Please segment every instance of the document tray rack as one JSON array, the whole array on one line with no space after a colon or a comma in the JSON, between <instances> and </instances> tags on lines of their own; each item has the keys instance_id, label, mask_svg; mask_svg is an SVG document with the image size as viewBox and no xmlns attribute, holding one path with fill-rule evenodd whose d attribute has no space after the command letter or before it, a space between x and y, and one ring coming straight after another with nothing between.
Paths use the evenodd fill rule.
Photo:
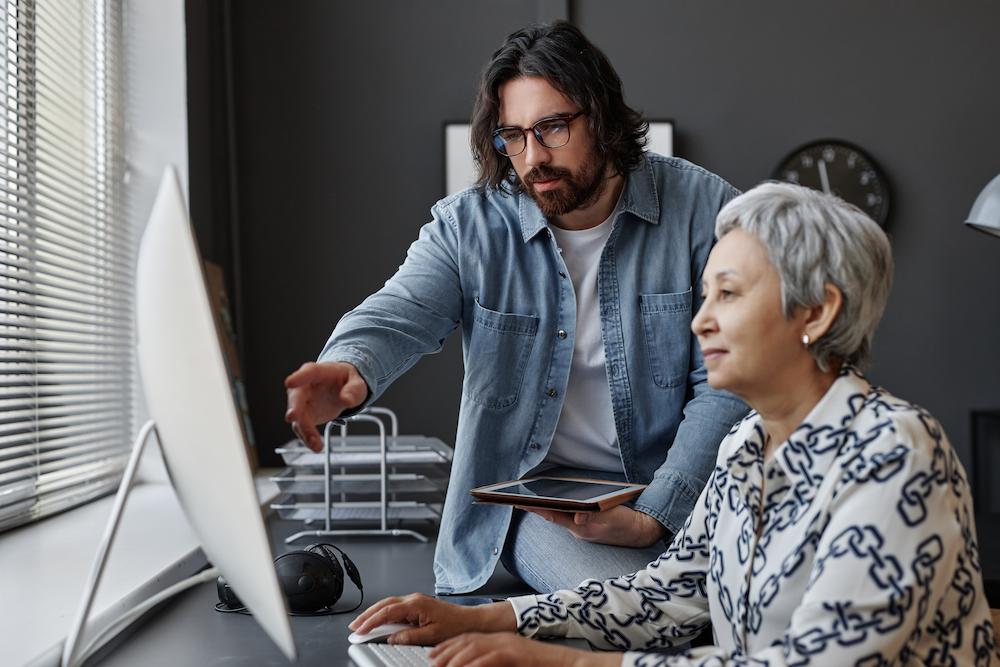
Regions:
<instances>
[{"instance_id":1,"label":"document tray rack","mask_svg":"<svg viewBox=\"0 0 1000 667\"><path fill-rule=\"evenodd\" d=\"M323 529L301 531L287 538L287 544L305 537L320 537L344 535L372 535L407 536L426 541L426 536L413 530L389 526L387 522L421 521L436 524L440 518L453 450L440 439L418 435L399 435L398 420L392 411L382 407L371 407L361 413L327 424L324 430L323 451L313 452L296 439L277 450L288 467L271 479L283 494L270 505L284 519L301 520L308 524L323 521ZM379 435L348 435L348 423L367 422L378 427ZM381 416L391 423L391 436L386 433L386 426ZM332 528L332 521L350 525L337 529ZM378 528L361 527L376 521ZM333 435L334 426L339 426L340 436Z\"/></svg>"}]
</instances>

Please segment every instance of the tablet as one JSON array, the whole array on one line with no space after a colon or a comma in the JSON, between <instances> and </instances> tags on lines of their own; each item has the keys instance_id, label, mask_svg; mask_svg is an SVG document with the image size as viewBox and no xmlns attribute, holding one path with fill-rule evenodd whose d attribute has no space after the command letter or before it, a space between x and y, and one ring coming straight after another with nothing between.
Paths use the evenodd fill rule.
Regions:
<instances>
[{"instance_id":1,"label":"tablet","mask_svg":"<svg viewBox=\"0 0 1000 667\"><path fill-rule=\"evenodd\" d=\"M645 485L605 480L582 478L539 476L487 485L473 489L469 492L477 502L497 503L573 512L578 511L598 511L607 509L634 499L645 489Z\"/></svg>"}]
</instances>

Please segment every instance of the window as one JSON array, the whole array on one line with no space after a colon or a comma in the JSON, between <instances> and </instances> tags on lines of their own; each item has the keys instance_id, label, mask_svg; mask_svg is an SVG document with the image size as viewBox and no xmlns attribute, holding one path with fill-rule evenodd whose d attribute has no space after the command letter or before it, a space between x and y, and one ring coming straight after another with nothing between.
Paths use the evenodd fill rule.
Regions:
<instances>
[{"instance_id":1,"label":"window","mask_svg":"<svg viewBox=\"0 0 1000 667\"><path fill-rule=\"evenodd\" d=\"M0 103L0 529L6 529L77 505L115 489L127 460L133 432L134 379L132 281L136 240L125 215L120 40L122 22L120 0L1 0L3 32L0 66L4 83Z\"/></svg>"}]
</instances>

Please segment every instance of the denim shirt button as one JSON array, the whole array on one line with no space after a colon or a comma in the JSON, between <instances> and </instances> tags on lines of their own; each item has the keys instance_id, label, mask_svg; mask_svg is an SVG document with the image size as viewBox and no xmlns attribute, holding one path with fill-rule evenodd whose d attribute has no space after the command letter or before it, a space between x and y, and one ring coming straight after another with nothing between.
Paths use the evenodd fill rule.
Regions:
<instances>
[{"instance_id":1,"label":"denim shirt button","mask_svg":"<svg viewBox=\"0 0 1000 667\"><path fill-rule=\"evenodd\" d=\"M556 333L560 339L566 339L568 334L565 330L560 330Z\"/></svg>"},{"instance_id":2,"label":"denim shirt button","mask_svg":"<svg viewBox=\"0 0 1000 667\"><path fill-rule=\"evenodd\" d=\"M562 271L559 271L559 277L565 279L566 277L566 273Z\"/></svg>"},{"instance_id":3,"label":"denim shirt button","mask_svg":"<svg viewBox=\"0 0 1000 667\"><path fill-rule=\"evenodd\" d=\"M498 547L494 547L493 551L493 555L495 556L499 554L499 549Z\"/></svg>"},{"instance_id":4,"label":"denim shirt button","mask_svg":"<svg viewBox=\"0 0 1000 667\"><path fill-rule=\"evenodd\" d=\"M556 397L558 393L556 389L552 388L548 389L547 394L550 397Z\"/></svg>"},{"instance_id":5,"label":"denim shirt button","mask_svg":"<svg viewBox=\"0 0 1000 667\"><path fill-rule=\"evenodd\" d=\"M537 442L533 442L529 444L529 449L533 450L537 450L541 447L540 446Z\"/></svg>"}]
</instances>

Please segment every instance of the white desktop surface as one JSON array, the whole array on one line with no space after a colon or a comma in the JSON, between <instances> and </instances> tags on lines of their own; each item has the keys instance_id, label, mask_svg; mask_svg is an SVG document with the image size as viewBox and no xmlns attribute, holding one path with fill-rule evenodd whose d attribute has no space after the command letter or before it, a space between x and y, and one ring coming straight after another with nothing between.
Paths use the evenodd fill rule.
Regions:
<instances>
[{"instance_id":1,"label":"white desktop surface","mask_svg":"<svg viewBox=\"0 0 1000 667\"><path fill-rule=\"evenodd\" d=\"M77 610L114 498L113 494L86 505L0 535L0 665L12 667L23 665L58 665L61 648ZM100 627L137 603L200 569L206 562L198 540L187 521L170 484L146 483L133 486L91 614L91 628ZM258 490L264 503L277 492L270 483L259 478ZM93 632L89 628L83 642L87 643ZM271 473L261 470L262 477Z\"/></svg>"},{"instance_id":2,"label":"white desktop surface","mask_svg":"<svg viewBox=\"0 0 1000 667\"><path fill-rule=\"evenodd\" d=\"M115 497L107 496L97 501L0 536L0 601L0 622L5 638L0 644L0 664L14 666L32 663L62 644L73 620ZM118 535L111 551L104 581L98 590L92 614L97 618L126 607L119 602L129 600L153 579L170 577L171 571L181 566L187 571L204 560L195 535L189 526L171 487L164 484L141 484L135 486L130 494ZM48 657L39 664L56 664Z\"/></svg>"},{"instance_id":3,"label":"white desktop surface","mask_svg":"<svg viewBox=\"0 0 1000 667\"><path fill-rule=\"evenodd\" d=\"M347 654L349 630L346 625L362 610L337 615L290 618L298 649L298 662L290 663L250 616L219 613L213 608L218 599L214 583L205 583L184 592L155 611L99 654L88 667L169 667L203 665L298 667L348 667L352 664ZM434 583L432 565L435 542L422 543L410 538L360 536L329 538L348 553L359 569L365 589L364 607L386 596L420 592L432 594ZM282 520L272 516L267 525L275 551L302 549L316 539L306 537L290 546L283 539L302 528L302 522ZM345 582L343 597L335 608L348 610L358 601L359 593L350 582ZM429 526L428 535L432 535L433 526Z\"/></svg>"}]
</instances>

